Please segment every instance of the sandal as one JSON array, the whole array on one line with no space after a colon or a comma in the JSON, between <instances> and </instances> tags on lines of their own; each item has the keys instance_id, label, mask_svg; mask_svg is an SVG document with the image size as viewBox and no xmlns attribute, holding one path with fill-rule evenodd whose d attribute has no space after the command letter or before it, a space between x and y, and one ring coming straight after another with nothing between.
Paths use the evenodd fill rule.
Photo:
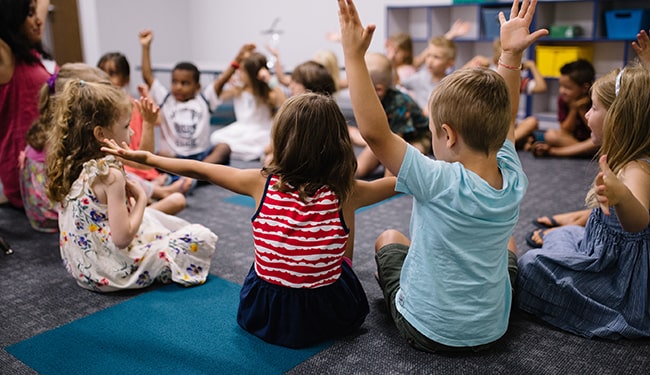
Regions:
<instances>
[{"instance_id":1,"label":"sandal","mask_svg":"<svg viewBox=\"0 0 650 375\"><path fill-rule=\"evenodd\" d=\"M561 226L557 221L554 216L542 216L532 221L533 225L534 225L538 228L546 229L548 228L552 228L556 227ZM546 218L550 224L546 224L546 223L540 221L540 219L543 219Z\"/></svg>"},{"instance_id":2,"label":"sandal","mask_svg":"<svg viewBox=\"0 0 650 375\"><path fill-rule=\"evenodd\" d=\"M544 238L545 234L548 229L541 229L541 228L533 231L528 234L525 239L527 244L532 248L540 248L543 246L544 242ZM537 235L538 239L533 238Z\"/></svg>"}]
</instances>

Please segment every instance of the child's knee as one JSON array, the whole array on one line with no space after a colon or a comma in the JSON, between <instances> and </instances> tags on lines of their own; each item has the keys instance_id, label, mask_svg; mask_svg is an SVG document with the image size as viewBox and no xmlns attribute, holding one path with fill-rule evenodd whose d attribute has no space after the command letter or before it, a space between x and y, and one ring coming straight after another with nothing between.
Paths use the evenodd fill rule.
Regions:
<instances>
[{"instance_id":1,"label":"child's knee","mask_svg":"<svg viewBox=\"0 0 650 375\"><path fill-rule=\"evenodd\" d=\"M398 231L393 229L389 229L380 234L377 239L375 243L375 252L377 252L386 245L393 243L400 243L406 245L410 245L410 241L402 233Z\"/></svg>"}]
</instances>

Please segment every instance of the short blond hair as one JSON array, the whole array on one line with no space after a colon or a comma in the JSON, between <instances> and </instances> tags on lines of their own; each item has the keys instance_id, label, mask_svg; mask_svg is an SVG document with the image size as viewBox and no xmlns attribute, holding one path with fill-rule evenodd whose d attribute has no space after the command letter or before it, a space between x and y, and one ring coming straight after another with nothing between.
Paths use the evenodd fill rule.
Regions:
<instances>
[{"instance_id":1,"label":"short blond hair","mask_svg":"<svg viewBox=\"0 0 650 375\"><path fill-rule=\"evenodd\" d=\"M450 60L455 60L457 51L456 45L453 41L446 38L442 36L438 36L430 38L429 45L444 48L447 52L448 56Z\"/></svg>"},{"instance_id":2,"label":"short blond hair","mask_svg":"<svg viewBox=\"0 0 650 375\"><path fill-rule=\"evenodd\" d=\"M455 71L442 79L432 93L429 103L430 118L438 132L443 124L448 124L461 136L467 146L474 150L488 154L501 148L505 142L510 125L511 117L510 101L506 84L503 78L495 71L485 68L469 68Z\"/></svg>"}]
</instances>

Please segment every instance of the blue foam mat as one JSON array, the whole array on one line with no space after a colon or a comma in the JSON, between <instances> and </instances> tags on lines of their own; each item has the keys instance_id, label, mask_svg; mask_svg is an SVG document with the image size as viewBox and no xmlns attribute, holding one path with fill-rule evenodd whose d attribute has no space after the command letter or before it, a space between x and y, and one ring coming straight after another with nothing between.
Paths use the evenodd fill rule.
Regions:
<instances>
[{"instance_id":1,"label":"blue foam mat","mask_svg":"<svg viewBox=\"0 0 650 375\"><path fill-rule=\"evenodd\" d=\"M161 287L104 310L5 348L8 352L41 374L111 374L122 373L145 374L246 374L263 372L267 374L277 374L285 372L327 347L331 342L305 349L295 350L268 344L240 328L236 322L240 286L211 275L204 285L188 288L173 284Z\"/></svg>"}]
</instances>

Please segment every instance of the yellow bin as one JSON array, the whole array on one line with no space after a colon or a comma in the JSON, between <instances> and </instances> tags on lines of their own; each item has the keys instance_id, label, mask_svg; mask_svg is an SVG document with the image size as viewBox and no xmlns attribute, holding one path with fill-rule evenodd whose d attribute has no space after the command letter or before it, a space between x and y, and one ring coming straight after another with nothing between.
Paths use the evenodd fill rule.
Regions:
<instances>
[{"instance_id":1,"label":"yellow bin","mask_svg":"<svg viewBox=\"0 0 650 375\"><path fill-rule=\"evenodd\" d=\"M593 63L593 45L575 46L538 45L536 45L536 62L538 69L543 76L556 78L560 76L560 68L567 63L575 61L579 59L585 59Z\"/></svg>"}]
</instances>

